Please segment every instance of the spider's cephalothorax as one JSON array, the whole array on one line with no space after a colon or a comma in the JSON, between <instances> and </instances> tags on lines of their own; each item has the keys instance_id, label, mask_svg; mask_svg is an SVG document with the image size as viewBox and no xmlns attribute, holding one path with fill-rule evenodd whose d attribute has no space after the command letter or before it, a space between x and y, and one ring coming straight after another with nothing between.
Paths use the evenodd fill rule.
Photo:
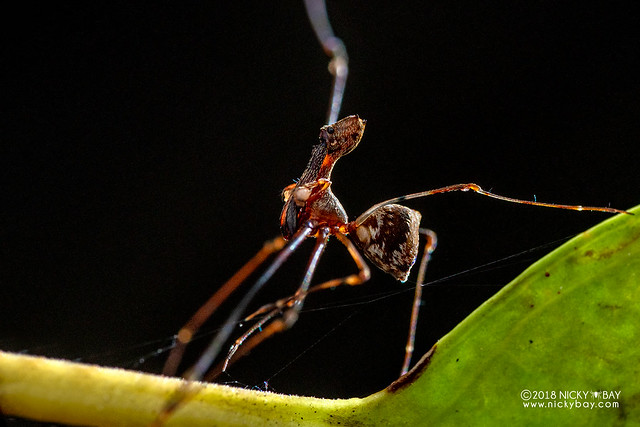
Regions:
<instances>
[{"instance_id":1,"label":"spider's cephalothorax","mask_svg":"<svg viewBox=\"0 0 640 427\"><path fill-rule=\"evenodd\" d=\"M337 160L354 149L362 138L366 122L354 114L321 129L318 144L313 147L310 160L299 181L285 188L283 192L285 203L281 216L281 230L285 239L290 239L300 227L310 221L314 228L328 227L330 234L341 233L350 235L351 239L372 263L401 281L405 282L418 254L420 213L401 205L393 204L382 206L369 214L361 221L349 223L346 212L335 195L331 191L330 175Z\"/></svg>"},{"instance_id":2,"label":"spider's cephalothorax","mask_svg":"<svg viewBox=\"0 0 640 427\"><path fill-rule=\"evenodd\" d=\"M331 172L337 160L352 151L359 143L363 135L366 121L361 119L356 114L345 118L333 124L323 126L320 131L318 144L314 145L309 162L298 182L285 188L283 194L285 203L281 216L281 231L285 239L289 240L305 221L316 221L318 226L340 226L348 221L346 212L331 190Z\"/></svg>"}]
</instances>

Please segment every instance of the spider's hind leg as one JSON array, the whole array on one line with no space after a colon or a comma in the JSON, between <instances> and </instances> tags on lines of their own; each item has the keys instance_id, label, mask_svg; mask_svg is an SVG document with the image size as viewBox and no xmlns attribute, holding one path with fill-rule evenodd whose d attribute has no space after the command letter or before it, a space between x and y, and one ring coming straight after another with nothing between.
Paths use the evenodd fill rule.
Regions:
<instances>
[{"instance_id":1,"label":"spider's hind leg","mask_svg":"<svg viewBox=\"0 0 640 427\"><path fill-rule=\"evenodd\" d=\"M437 238L436 233L428 229L420 228L418 232L426 237L426 242L423 251L423 255L420 262L415 288L414 297L412 308L410 323L409 332L405 349L405 356L401 372L401 376L407 373L411 364L411 360L413 355L417 324L419 314L422 303L422 289L424 285L426 270L427 266L432 254L435 250L437 245Z\"/></svg>"},{"instance_id":2,"label":"spider's hind leg","mask_svg":"<svg viewBox=\"0 0 640 427\"><path fill-rule=\"evenodd\" d=\"M427 239L420 265L415 291L408 337L405 349L405 356L401 372L401 376L408 371L413 353L416 329L422 295L422 288L427 264L436 246L436 235L433 231L419 228L421 217L419 212L401 205L393 204L384 204L375 206L362 216L348 225L354 241L372 263L402 282L407 280L411 269L417 258L419 247L419 234L424 235Z\"/></svg>"}]
</instances>

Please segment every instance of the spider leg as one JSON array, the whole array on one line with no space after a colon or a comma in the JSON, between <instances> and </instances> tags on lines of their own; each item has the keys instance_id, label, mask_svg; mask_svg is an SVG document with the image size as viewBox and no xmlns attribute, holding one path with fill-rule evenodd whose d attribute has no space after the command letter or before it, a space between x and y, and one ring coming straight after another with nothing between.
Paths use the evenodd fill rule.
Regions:
<instances>
[{"instance_id":1,"label":"spider leg","mask_svg":"<svg viewBox=\"0 0 640 427\"><path fill-rule=\"evenodd\" d=\"M242 299L236 306L225 322L222 328L197 362L185 375L185 379L192 381L196 381L202 378L208 369L212 362L219 354L223 344L228 339L241 315L245 311L247 306L261 288L273 275L306 238L310 236L315 227L313 223L308 223L299 229L295 234L289 243L278 255L267 269L247 292Z\"/></svg>"},{"instance_id":2,"label":"spider leg","mask_svg":"<svg viewBox=\"0 0 640 427\"><path fill-rule=\"evenodd\" d=\"M337 121L338 116L341 106L348 73L348 57L345 45L339 38L334 35L327 13L325 2L324 0L305 0L305 5L309 19L316 34L326 54L331 57L329 68L330 73L334 76L333 85L327 123L333 123Z\"/></svg>"},{"instance_id":3,"label":"spider leg","mask_svg":"<svg viewBox=\"0 0 640 427\"><path fill-rule=\"evenodd\" d=\"M274 307L268 314L264 316L248 330L244 334L238 338L230 348L225 359L221 361L218 365L207 373L203 380L207 382L212 382L221 374L227 370L231 364L239 359L251 351L255 347L270 336L280 331L274 329L271 325L265 326L270 321L278 315L283 313L280 309ZM249 337L253 336L256 332L267 335L257 342L250 340L244 347L245 342Z\"/></svg>"},{"instance_id":4,"label":"spider leg","mask_svg":"<svg viewBox=\"0 0 640 427\"><path fill-rule=\"evenodd\" d=\"M207 375L208 380L211 376L226 371L232 359L238 350L242 348L242 352L238 354L238 358L247 353L262 342L278 332L281 332L293 326L297 320L300 311L309 289L311 281L319 260L325 248L328 241L329 231L327 228L320 228L316 237L317 241L307 265L304 277L301 284L289 304L289 308L283 313L279 307L274 309L238 339L235 342L231 347L224 362L223 363L221 369L215 369L212 375ZM263 326L281 312L283 317L273 321L263 328ZM255 336L243 346L246 340L253 335Z\"/></svg>"},{"instance_id":5,"label":"spider leg","mask_svg":"<svg viewBox=\"0 0 640 427\"><path fill-rule=\"evenodd\" d=\"M513 203L524 204L536 206L563 209L581 211L595 211L613 213L629 213L625 211L611 208L574 205L569 205L549 203L525 200L508 197L496 194L485 190L475 183L469 183L465 184L457 184L417 193L402 196L384 201L373 206L366 211L355 220L355 225L359 226L380 207L404 201L428 196L436 194L457 191L472 191L478 194L489 197Z\"/></svg>"},{"instance_id":6,"label":"spider leg","mask_svg":"<svg viewBox=\"0 0 640 427\"><path fill-rule=\"evenodd\" d=\"M315 228L315 224L309 222L300 228L293 236L289 243L279 253L269 266L247 292L228 317L219 333L215 337L195 364L184 374L186 381L165 404L152 424L154 426L162 426L185 399L198 391L197 381L201 379L219 354L224 342L228 339L241 315L257 293L305 239L309 237Z\"/></svg>"},{"instance_id":7,"label":"spider leg","mask_svg":"<svg viewBox=\"0 0 640 427\"><path fill-rule=\"evenodd\" d=\"M358 273L353 274L340 278L333 279L314 286L307 291L307 295L319 291L332 288L343 285L356 286L368 281L370 277L370 269L355 246L347 237L342 234L337 234L336 237L344 244L358 268ZM251 320L263 314L275 309L280 310L285 307L290 307L295 299L295 295L290 296L279 300L273 303L264 305L243 320L247 321Z\"/></svg>"},{"instance_id":8,"label":"spider leg","mask_svg":"<svg viewBox=\"0 0 640 427\"><path fill-rule=\"evenodd\" d=\"M275 334L286 330L293 326L297 319L305 298L310 293L343 285L355 286L366 282L370 276L370 269L353 243L343 234L335 235L346 247L358 268L358 273L353 274L340 278L333 279L311 287L305 282L310 273L314 273L311 269L317 261L314 257L316 253L317 245L307 267L307 272L302 284L294 295L282 299L275 303L263 306L256 312L246 318L251 319L265 313L268 313L254 325L233 344L224 362L206 376L206 380L211 380L221 373L226 371L232 363L248 353L254 348ZM267 323L279 314L283 314L283 318ZM319 235L317 246L323 243L322 237Z\"/></svg>"},{"instance_id":9,"label":"spider leg","mask_svg":"<svg viewBox=\"0 0 640 427\"><path fill-rule=\"evenodd\" d=\"M423 289L427 265L430 260L431 256L437 245L437 236L432 230L420 228L419 232L425 236L427 240L424 247L418 273L411 315L409 333L405 349L405 356L401 372L401 376L407 373L410 366L413 353L418 317L422 300L422 287Z\"/></svg>"},{"instance_id":10,"label":"spider leg","mask_svg":"<svg viewBox=\"0 0 640 427\"><path fill-rule=\"evenodd\" d=\"M210 318L215 311L228 297L233 292L240 286L253 271L258 267L272 254L282 249L286 241L281 236L277 238L267 241L259 251L217 291L205 302L185 325L180 330L177 335L175 344L168 357L163 369L163 375L170 376L174 376L182 359L186 347L203 323Z\"/></svg>"}]
</instances>

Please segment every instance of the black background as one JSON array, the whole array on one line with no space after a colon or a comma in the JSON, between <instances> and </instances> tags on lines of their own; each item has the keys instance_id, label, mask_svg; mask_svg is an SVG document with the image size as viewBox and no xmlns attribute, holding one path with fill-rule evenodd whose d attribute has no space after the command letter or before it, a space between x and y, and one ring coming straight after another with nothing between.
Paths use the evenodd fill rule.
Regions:
<instances>
[{"instance_id":1,"label":"black background","mask_svg":"<svg viewBox=\"0 0 640 427\"><path fill-rule=\"evenodd\" d=\"M280 190L301 174L325 117L330 86L327 60L314 37L300 2L112 2L28 6L7 14L10 24L4 68L8 72L2 149L1 312L0 348L131 368L155 348L162 347L203 301L267 240L279 233ZM357 113L368 121L365 137L357 150L337 164L332 188L352 217L385 198L460 182L476 182L503 195L545 201L629 208L639 202L640 45L638 11L634 2L577 2L572 8L552 2L329 2L335 32L345 40L352 64L341 116ZM234 366L222 381L283 392L329 397L364 396L393 382L401 365L411 298L411 281L402 285L376 269L369 285L311 296L295 329L274 339ZM609 216L605 214L572 212L513 205L470 194L448 194L408 203L423 213L423 225L436 230L441 241L428 272L431 281L574 235ZM530 263L552 249L553 244L488 268L427 286L417 345L419 355ZM301 279L309 242L263 291L253 307L292 293ZM341 245L333 242L320 263L317 281L356 271ZM165 355L148 359L136 368L157 373ZM219 327L224 311L204 329L209 333ZM188 357L198 355L198 342Z\"/></svg>"}]
</instances>

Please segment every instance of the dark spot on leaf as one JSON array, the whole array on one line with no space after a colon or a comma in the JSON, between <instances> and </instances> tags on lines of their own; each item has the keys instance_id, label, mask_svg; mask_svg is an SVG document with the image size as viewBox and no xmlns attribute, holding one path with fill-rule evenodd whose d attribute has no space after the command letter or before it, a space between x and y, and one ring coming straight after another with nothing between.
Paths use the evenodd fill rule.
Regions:
<instances>
[{"instance_id":1,"label":"dark spot on leaf","mask_svg":"<svg viewBox=\"0 0 640 427\"><path fill-rule=\"evenodd\" d=\"M437 347L436 343L419 361L408 373L402 376L395 381L387 387L386 391L393 393L415 382L427 369L429 364L432 357L435 353Z\"/></svg>"},{"instance_id":2,"label":"dark spot on leaf","mask_svg":"<svg viewBox=\"0 0 640 427\"><path fill-rule=\"evenodd\" d=\"M532 344L533 342L533 340L529 340L529 343Z\"/></svg>"},{"instance_id":3,"label":"dark spot on leaf","mask_svg":"<svg viewBox=\"0 0 640 427\"><path fill-rule=\"evenodd\" d=\"M557 294L561 294L561 291L557 291Z\"/></svg>"},{"instance_id":4,"label":"dark spot on leaf","mask_svg":"<svg viewBox=\"0 0 640 427\"><path fill-rule=\"evenodd\" d=\"M457 363L459 360L459 358L457 358L456 361Z\"/></svg>"},{"instance_id":5,"label":"dark spot on leaf","mask_svg":"<svg viewBox=\"0 0 640 427\"><path fill-rule=\"evenodd\" d=\"M584 255L591 258L596 259L594 260L609 259L618 252L622 250L626 245L625 243L621 246L613 249L606 248L598 252L591 250L586 251Z\"/></svg>"},{"instance_id":6,"label":"dark spot on leaf","mask_svg":"<svg viewBox=\"0 0 640 427\"><path fill-rule=\"evenodd\" d=\"M549 277L550 275L550 273L549 272L545 272L545 277Z\"/></svg>"},{"instance_id":7,"label":"dark spot on leaf","mask_svg":"<svg viewBox=\"0 0 640 427\"><path fill-rule=\"evenodd\" d=\"M598 303L597 305L602 308L610 310L615 310L623 308L622 306L614 304L606 304Z\"/></svg>"},{"instance_id":8,"label":"dark spot on leaf","mask_svg":"<svg viewBox=\"0 0 640 427\"><path fill-rule=\"evenodd\" d=\"M534 306L534 304L530 304L530 308L533 308Z\"/></svg>"}]
</instances>

